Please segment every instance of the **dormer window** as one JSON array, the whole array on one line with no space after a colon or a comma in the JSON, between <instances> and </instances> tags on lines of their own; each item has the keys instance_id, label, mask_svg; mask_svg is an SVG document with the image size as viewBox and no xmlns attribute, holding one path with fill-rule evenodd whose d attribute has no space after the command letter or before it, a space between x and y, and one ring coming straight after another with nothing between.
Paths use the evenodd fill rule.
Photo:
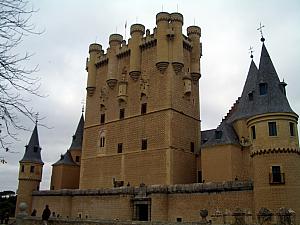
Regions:
<instances>
[{"instance_id":1,"label":"dormer window","mask_svg":"<svg viewBox=\"0 0 300 225\"><path fill-rule=\"evenodd\" d=\"M217 139L221 139L222 135L222 131L218 130L220 131L215 131L215 138Z\"/></svg>"},{"instance_id":2,"label":"dormer window","mask_svg":"<svg viewBox=\"0 0 300 225\"><path fill-rule=\"evenodd\" d=\"M34 152L38 152L38 147L36 146L34 146L34 150L33 148Z\"/></svg>"},{"instance_id":3,"label":"dormer window","mask_svg":"<svg viewBox=\"0 0 300 225\"><path fill-rule=\"evenodd\" d=\"M267 93L267 83L260 83L259 86L260 95L266 95Z\"/></svg>"}]
</instances>

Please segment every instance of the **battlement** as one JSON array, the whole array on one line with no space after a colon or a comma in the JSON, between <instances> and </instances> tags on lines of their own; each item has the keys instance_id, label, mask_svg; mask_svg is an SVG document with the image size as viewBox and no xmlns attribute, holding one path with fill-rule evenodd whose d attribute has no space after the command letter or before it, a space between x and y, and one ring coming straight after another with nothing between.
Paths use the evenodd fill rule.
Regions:
<instances>
[{"instance_id":1,"label":"battlement","mask_svg":"<svg viewBox=\"0 0 300 225\"><path fill-rule=\"evenodd\" d=\"M193 34L196 35L201 36L201 28L197 26L189 26L187 29L187 35L189 36Z\"/></svg>"},{"instance_id":2,"label":"battlement","mask_svg":"<svg viewBox=\"0 0 300 225\"><path fill-rule=\"evenodd\" d=\"M136 32L138 32L142 34L143 36L145 32L145 26L141 24L133 24L132 26L131 24L130 31L130 35L131 35Z\"/></svg>"},{"instance_id":3,"label":"battlement","mask_svg":"<svg viewBox=\"0 0 300 225\"><path fill-rule=\"evenodd\" d=\"M94 52L100 52L102 50L102 46L100 44L94 43L92 44L90 44L89 49L89 53Z\"/></svg>"},{"instance_id":4,"label":"battlement","mask_svg":"<svg viewBox=\"0 0 300 225\"><path fill-rule=\"evenodd\" d=\"M136 195L142 192L146 192L147 194L158 193L172 194L179 193L207 193L216 192L239 191L249 191L253 190L253 185L252 181L228 181L226 182L218 182L200 183L188 184L166 185L153 185L137 187L125 187L110 188L78 190L70 189L55 190L35 191L33 192L33 196L78 196L101 195L119 195L121 194Z\"/></svg>"},{"instance_id":5,"label":"battlement","mask_svg":"<svg viewBox=\"0 0 300 225\"><path fill-rule=\"evenodd\" d=\"M160 22L161 21L169 21L170 19L170 14L166 12L161 12L157 14L156 17L156 23Z\"/></svg>"},{"instance_id":6,"label":"battlement","mask_svg":"<svg viewBox=\"0 0 300 225\"><path fill-rule=\"evenodd\" d=\"M181 22L183 25L183 15L179 13L175 12L177 13L171 13L170 16L170 20L172 21Z\"/></svg>"},{"instance_id":7,"label":"battlement","mask_svg":"<svg viewBox=\"0 0 300 225\"><path fill-rule=\"evenodd\" d=\"M121 43L123 40L123 36L119 34L111 34L109 38L109 44L113 43L111 42L117 42L115 43L121 44Z\"/></svg>"}]
</instances>

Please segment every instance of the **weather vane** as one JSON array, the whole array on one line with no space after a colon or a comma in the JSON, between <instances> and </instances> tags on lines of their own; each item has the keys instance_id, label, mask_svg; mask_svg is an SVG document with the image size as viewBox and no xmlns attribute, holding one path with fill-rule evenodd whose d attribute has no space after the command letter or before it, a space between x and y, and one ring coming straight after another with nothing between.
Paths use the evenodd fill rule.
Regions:
<instances>
[{"instance_id":1,"label":"weather vane","mask_svg":"<svg viewBox=\"0 0 300 225\"><path fill-rule=\"evenodd\" d=\"M249 49L248 48L250 55L251 60L253 57L253 51L254 53L253 48L251 45Z\"/></svg>"},{"instance_id":2,"label":"weather vane","mask_svg":"<svg viewBox=\"0 0 300 225\"><path fill-rule=\"evenodd\" d=\"M259 28L256 29L259 30L260 34L261 32L261 41L264 42L265 40L264 36L263 38L263 33L262 28L266 27L263 25L262 25L261 21L260 24Z\"/></svg>"}]
</instances>

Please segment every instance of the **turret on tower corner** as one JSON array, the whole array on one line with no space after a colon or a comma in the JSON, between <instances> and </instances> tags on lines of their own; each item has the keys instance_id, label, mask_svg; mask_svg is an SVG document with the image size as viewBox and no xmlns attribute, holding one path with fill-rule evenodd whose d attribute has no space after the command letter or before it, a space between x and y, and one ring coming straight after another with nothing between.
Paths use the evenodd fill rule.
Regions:
<instances>
[{"instance_id":1,"label":"turret on tower corner","mask_svg":"<svg viewBox=\"0 0 300 225\"><path fill-rule=\"evenodd\" d=\"M117 80L118 74L118 65L117 54L116 56L117 51L120 47L123 40L123 39L122 35L118 34L111 34L109 38L109 44L110 46L107 51L108 59L108 71L106 83L110 88L114 88L117 83L118 79Z\"/></svg>"},{"instance_id":2,"label":"turret on tower corner","mask_svg":"<svg viewBox=\"0 0 300 225\"><path fill-rule=\"evenodd\" d=\"M102 47L100 44L94 43L89 46L89 52L90 56L87 60L86 70L88 71L87 88L86 87L87 93L90 97L91 96L93 95L96 88L96 81L97 69L95 63L97 58L101 52L102 48Z\"/></svg>"},{"instance_id":3,"label":"turret on tower corner","mask_svg":"<svg viewBox=\"0 0 300 225\"><path fill-rule=\"evenodd\" d=\"M42 172L44 163L41 158L41 148L39 144L38 132L37 128L37 124L36 124L31 136L29 143L26 146L25 152L23 157L20 161L19 176L19 181L17 193L17 206L22 202L26 202L28 206L27 213L31 213L32 199L32 192L38 190L39 190L39 186L42 179ZM16 215L18 212L18 207L16 207Z\"/></svg>"},{"instance_id":4,"label":"turret on tower corner","mask_svg":"<svg viewBox=\"0 0 300 225\"><path fill-rule=\"evenodd\" d=\"M200 59L202 55L202 45L200 42L201 32L201 28L197 26L189 26L187 29L187 34L192 43L191 57L190 62L190 73L193 80L194 81L198 81L201 76L200 65Z\"/></svg>"},{"instance_id":5,"label":"turret on tower corner","mask_svg":"<svg viewBox=\"0 0 300 225\"><path fill-rule=\"evenodd\" d=\"M128 44L130 49L131 49L130 60L130 70L129 74L133 80L137 80L140 77L141 73L141 50L139 46L141 44L142 38L145 32L145 26L141 24L133 24L130 29L130 31L131 39L130 39Z\"/></svg>"}]
</instances>

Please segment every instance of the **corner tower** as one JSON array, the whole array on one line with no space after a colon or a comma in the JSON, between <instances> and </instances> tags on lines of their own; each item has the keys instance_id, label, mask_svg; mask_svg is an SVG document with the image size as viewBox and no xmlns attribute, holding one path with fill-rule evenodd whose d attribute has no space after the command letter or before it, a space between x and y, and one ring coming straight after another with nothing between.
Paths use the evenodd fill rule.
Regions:
<instances>
[{"instance_id":1,"label":"corner tower","mask_svg":"<svg viewBox=\"0 0 300 225\"><path fill-rule=\"evenodd\" d=\"M31 136L30 140L28 144L25 148L25 152L23 157L20 161L19 176L19 181L17 193L17 206L21 203L21 202L25 202L28 206L27 213L31 214L32 206L32 192L38 190L39 190L40 183L42 179L42 172L44 163L41 158L41 148L39 144L38 132L37 128L37 124L36 124ZM16 215L19 209L18 210L18 206L16 209Z\"/></svg>"},{"instance_id":2,"label":"corner tower","mask_svg":"<svg viewBox=\"0 0 300 225\"><path fill-rule=\"evenodd\" d=\"M295 199L300 199L300 157L298 133L297 128L298 120L298 116L290 107L286 94L285 88L286 84L280 81L264 43L263 42L261 53L259 68L256 79L254 79L252 92L247 93L247 97L251 105L250 111L251 115L247 120L247 125L252 141L252 145L250 155L253 161L254 199L254 204L256 212L262 207L265 207L275 211L282 207L292 208L296 213L300 213L300 203Z\"/></svg>"}]
</instances>

